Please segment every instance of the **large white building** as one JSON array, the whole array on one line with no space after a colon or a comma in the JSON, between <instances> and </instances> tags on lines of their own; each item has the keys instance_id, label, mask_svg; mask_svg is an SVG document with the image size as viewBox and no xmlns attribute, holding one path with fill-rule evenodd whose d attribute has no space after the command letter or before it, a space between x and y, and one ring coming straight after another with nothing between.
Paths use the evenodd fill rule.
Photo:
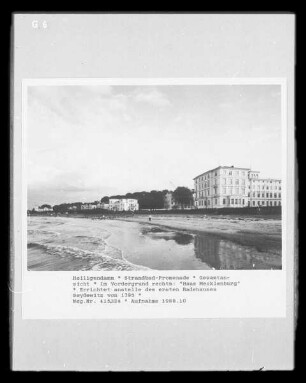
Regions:
<instances>
[{"instance_id":1,"label":"large white building","mask_svg":"<svg viewBox=\"0 0 306 383\"><path fill-rule=\"evenodd\" d=\"M49 207L42 207L44 208L40 207L36 207L35 206L34 211L39 212L49 212L53 211L53 208L52 207L48 208Z\"/></svg>"},{"instance_id":2,"label":"large white building","mask_svg":"<svg viewBox=\"0 0 306 383\"><path fill-rule=\"evenodd\" d=\"M115 199L111 198L110 200L109 198L109 204L108 208L109 210L118 211L132 211L139 210L139 206L138 201L137 199Z\"/></svg>"},{"instance_id":3,"label":"large white building","mask_svg":"<svg viewBox=\"0 0 306 383\"><path fill-rule=\"evenodd\" d=\"M195 192L195 206L198 208L210 208L260 206L281 206L281 180L275 179L263 179L259 177L259 171L253 171L249 168L243 168L223 166L218 167L205 172L194 178Z\"/></svg>"}]
</instances>

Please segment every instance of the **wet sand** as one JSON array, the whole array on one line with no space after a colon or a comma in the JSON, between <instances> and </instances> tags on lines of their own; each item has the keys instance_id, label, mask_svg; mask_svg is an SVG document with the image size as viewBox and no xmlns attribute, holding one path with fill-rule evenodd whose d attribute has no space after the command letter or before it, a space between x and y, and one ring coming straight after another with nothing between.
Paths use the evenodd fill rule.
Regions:
<instances>
[{"instance_id":1,"label":"wet sand","mask_svg":"<svg viewBox=\"0 0 306 383\"><path fill-rule=\"evenodd\" d=\"M121 217L116 219L142 223L145 225L178 230L184 232L189 232L194 234L209 233L214 234L228 240L230 240L245 246L251 246L262 252L269 252L275 254L281 254L282 241L281 240L282 231L281 224L281 219L272 219L252 217L226 216L197 216L197 217L185 215L176 216L172 215L152 215L152 219L150 223L147 215L139 215L127 218Z\"/></svg>"},{"instance_id":2,"label":"wet sand","mask_svg":"<svg viewBox=\"0 0 306 383\"><path fill-rule=\"evenodd\" d=\"M258 217L220 216L191 216L187 214L173 215L153 215L150 222L148 214L142 215L104 217L84 215L65 217L45 217L29 218L28 225L28 266L30 270L131 270L146 269L167 270L218 269L228 270L233 269L247 270L254 269L262 270L267 269L282 269L281 228L281 220Z\"/></svg>"}]
</instances>

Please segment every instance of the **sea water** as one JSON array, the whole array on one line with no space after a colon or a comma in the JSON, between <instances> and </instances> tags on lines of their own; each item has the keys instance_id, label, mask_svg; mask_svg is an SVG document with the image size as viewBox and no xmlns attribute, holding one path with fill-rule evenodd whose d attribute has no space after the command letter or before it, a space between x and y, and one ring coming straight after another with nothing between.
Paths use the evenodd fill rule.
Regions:
<instances>
[{"instance_id":1,"label":"sea water","mask_svg":"<svg viewBox=\"0 0 306 383\"><path fill-rule=\"evenodd\" d=\"M28 217L28 228L27 261L28 269L34 271L43 270L66 271L105 270L165 270L252 269L281 269L281 258L279 254L269 254L261 252L250 246L244 246L211 233L193 234L136 222L130 222L113 219L100 220L96 219L61 217Z\"/></svg>"}]
</instances>

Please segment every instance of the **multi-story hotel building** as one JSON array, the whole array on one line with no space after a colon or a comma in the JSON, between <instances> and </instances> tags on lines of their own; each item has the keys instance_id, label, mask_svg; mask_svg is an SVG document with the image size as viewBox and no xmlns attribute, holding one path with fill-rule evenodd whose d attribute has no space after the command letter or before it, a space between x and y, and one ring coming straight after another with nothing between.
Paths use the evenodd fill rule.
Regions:
<instances>
[{"instance_id":1,"label":"multi-story hotel building","mask_svg":"<svg viewBox=\"0 0 306 383\"><path fill-rule=\"evenodd\" d=\"M195 190L195 207L200 208L242 207L253 206L276 206L281 205L281 180L263 179L259 178L259 172L253 171L249 168L244 168L220 166L199 175L194 178Z\"/></svg>"},{"instance_id":2,"label":"multi-story hotel building","mask_svg":"<svg viewBox=\"0 0 306 383\"><path fill-rule=\"evenodd\" d=\"M250 172L250 176L249 183L250 181L249 194L249 206L281 206L281 201L282 193L281 180L277 179L262 179L257 177L253 177L252 174L256 172Z\"/></svg>"},{"instance_id":3,"label":"multi-story hotel building","mask_svg":"<svg viewBox=\"0 0 306 383\"><path fill-rule=\"evenodd\" d=\"M139 210L139 206L138 201L137 199L115 199L111 198L110 200L109 198L109 204L108 208L109 210L118 211L132 211Z\"/></svg>"}]
</instances>

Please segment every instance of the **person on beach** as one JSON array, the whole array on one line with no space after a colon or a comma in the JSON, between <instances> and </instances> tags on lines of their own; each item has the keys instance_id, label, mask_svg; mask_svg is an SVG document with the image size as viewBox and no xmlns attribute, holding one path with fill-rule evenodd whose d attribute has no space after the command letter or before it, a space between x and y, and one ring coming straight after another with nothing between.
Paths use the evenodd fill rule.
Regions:
<instances>
[{"instance_id":1,"label":"person on beach","mask_svg":"<svg viewBox=\"0 0 306 383\"><path fill-rule=\"evenodd\" d=\"M151 217L152 218L150 214L149 216L149 221L151 221Z\"/></svg>"}]
</instances>

